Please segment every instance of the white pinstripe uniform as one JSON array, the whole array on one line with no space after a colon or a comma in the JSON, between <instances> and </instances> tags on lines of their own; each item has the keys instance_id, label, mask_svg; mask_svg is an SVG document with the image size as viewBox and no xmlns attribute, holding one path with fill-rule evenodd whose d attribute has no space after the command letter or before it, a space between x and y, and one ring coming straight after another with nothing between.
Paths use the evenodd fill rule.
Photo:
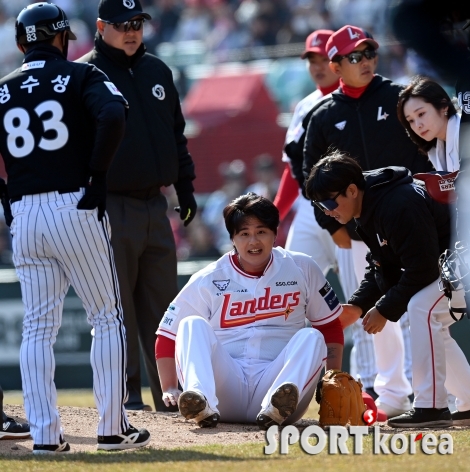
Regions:
<instances>
[{"instance_id":1,"label":"white pinstripe uniform","mask_svg":"<svg viewBox=\"0 0 470 472\"><path fill-rule=\"evenodd\" d=\"M57 395L54 382L55 365L53 347L61 323L63 303L70 284L81 299L94 332L90 358L93 370L94 395L99 414L98 435L115 435L130 428L123 406L126 390L124 373L126 364L125 333L119 291L110 242L110 228L107 216L99 223L96 216L97 210L77 210L76 206L83 192L61 194L50 192L26 196L20 201L12 204L13 222L11 228L13 247L13 259L21 285L25 314L23 324L23 339L20 352L20 358L26 414L31 426L31 433L36 444L58 444L61 431L60 417L56 408Z\"/></svg>"},{"instance_id":2,"label":"white pinstripe uniform","mask_svg":"<svg viewBox=\"0 0 470 472\"><path fill-rule=\"evenodd\" d=\"M301 418L312 399L321 370L326 360L326 347L323 336L317 329L304 328L305 316L316 326L330 322L340 315L342 308L335 294L312 258L306 255L287 251L281 248L274 248L269 263L261 277L251 276L238 269L229 253L194 275L167 310L156 334L176 340L176 362L178 378L184 390L195 391L205 396L211 409L220 414L222 421L254 422L260 410L267 407L274 392L282 383L291 382L299 387L300 396L297 410L286 422L293 422Z\"/></svg>"},{"instance_id":3,"label":"white pinstripe uniform","mask_svg":"<svg viewBox=\"0 0 470 472\"><path fill-rule=\"evenodd\" d=\"M346 300L352 295L359 285L355 274L351 250L337 247L328 231L321 228L316 220L311 203L299 193L299 196L295 202L296 213L288 232L285 248L292 251L302 252L309 255L314 259L325 275L333 267L338 266L340 283ZM351 353L351 364L355 369L354 374L361 378L364 387L372 387L377 374L376 358L374 348L373 337L364 331L360 319L351 326L354 347ZM318 89L297 103L295 110L286 134L286 144L294 141L297 142L305 132L302 122L306 115L323 96L322 92ZM284 151L282 158L283 162L289 163L290 159Z\"/></svg>"},{"instance_id":4,"label":"white pinstripe uniform","mask_svg":"<svg viewBox=\"0 0 470 472\"><path fill-rule=\"evenodd\" d=\"M84 194L84 186L88 181L89 168L106 172L122 133L109 137L110 127L124 124L125 100L101 71L88 64L77 64L67 61L55 47L44 46L26 53L24 65L0 81L0 121L3 131L0 135L0 149L8 174L8 187L14 219L10 229L13 237L13 260L20 283L25 311L20 359L26 415L30 424L34 445L60 445L62 428L56 405L57 396L54 380L55 364L53 348L61 322L64 298L71 284L82 301L93 335L91 354L95 400L99 411L98 436L113 436L128 431L129 425L123 405L127 393L125 381L126 359L126 341L119 290L110 242L110 228L107 215L99 222L97 210L77 209L77 203ZM115 105L111 114L106 108ZM102 127L96 127L95 118Z\"/></svg>"}]
</instances>

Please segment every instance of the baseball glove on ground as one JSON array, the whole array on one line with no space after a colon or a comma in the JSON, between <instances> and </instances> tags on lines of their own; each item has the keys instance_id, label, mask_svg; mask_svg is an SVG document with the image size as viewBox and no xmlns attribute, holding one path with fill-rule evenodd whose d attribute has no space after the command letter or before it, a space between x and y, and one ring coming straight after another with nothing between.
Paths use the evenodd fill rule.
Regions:
<instances>
[{"instance_id":1,"label":"baseball glove on ground","mask_svg":"<svg viewBox=\"0 0 470 472\"><path fill-rule=\"evenodd\" d=\"M349 373L336 370L330 370L325 373L322 379L318 384L315 397L320 406L319 412L320 418L319 417L320 426L324 427L335 425L344 426L348 425L353 426L366 425L363 419L363 415L366 409L362 395L362 385L360 381L356 381Z\"/></svg>"}]
</instances>

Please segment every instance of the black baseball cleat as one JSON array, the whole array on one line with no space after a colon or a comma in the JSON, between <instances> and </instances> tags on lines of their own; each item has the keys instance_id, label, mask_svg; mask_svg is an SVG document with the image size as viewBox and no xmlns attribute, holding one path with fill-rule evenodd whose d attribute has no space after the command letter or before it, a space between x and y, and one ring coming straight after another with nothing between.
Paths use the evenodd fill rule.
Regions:
<instances>
[{"instance_id":1,"label":"black baseball cleat","mask_svg":"<svg viewBox=\"0 0 470 472\"><path fill-rule=\"evenodd\" d=\"M180 396L178 400L178 405L181 415L187 419L194 419L201 428L211 428L216 427L220 419L220 415L215 411L210 408L205 397L200 393L192 391L185 391Z\"/></svg>"},{"instance_id":2,"label":"black baseball cleat","mask_svg":"<svg viewBox=\"0 0 470 472\"><path fill-rule=\"evenodd\" d=\"M124 450L146 446L150 441L150 433L145 429L138 430L130 425L129 429L125 433L109 436L98 436L98 442L97 449L100 450L112 451L119 450Z\"/></svg>"},{"instance_id":3,"label":"black baseball cleat","mask_svg":"<svg viewBox=\"0 0 470 472\"><path fill-rule=\"evenodd\" d=\"M292 383L284 383L274 393L271 398L271 401L266 410L262 410L258 415L256 421L261 430L265 430L274 425L280 425L288 417L294 413L297 408L299 397L299 392L297 386Z\"/></svg>"},{"instance_id":4,"label":"black baseball cleat","mask_svg":"<svg viewBox=\"0 0 470 472\"><path fill-rule=\"evenodd\" d=\"M24 439L30 437L30 428L29 424L25 423L19 423L14 419L10 417L4 416L2 423L0 423L0 439Z\"/></svg>"},{"instance_id":5,"label":"black baseball cleat","mask_svg":"<svg viewBox=\"0 0 470 472\"><path fill-rule=\"evenodd\" d=\"M453 426L470 426L470 410L466 410L468 411L456 411L451 413L452 418Z\"/></svg>"},{"instance_id":6,"label":"black baseball cleat","mask_svg":"<svg viewBox=\"0 0 470 472\"><path fill-rule=\"evenodd\" d=\"M59 454L66 453L70 452L70 445L64 440L61 435L59 445L47 445L35 444L33 447L33 454L39 455L44 454Z\"/></svg>"},{"instance_id":7,"label":"black baseball cleat","mask_svg":"<svg viewBox=\"0 0 470 472\"><path fill-rule=\"evenodd\" d=\"M431 428L440 428L451 427L453 424L452 416L448 408L437 409L435 408L415 408L399 416L391 418L387 421L388 426L396 428L424 428L422 427Z\"/></svg>"},{"instance_id":8,"label":"black baseball cleat","mask_svg":"<svg viewBox=\"0 0 470 472\"><path fill-rule=\"evenodd\" d=\"M378 394L375 391L373 387L367 387L366 389L365 387L365 392L369 395L371 396L374 401L378 398Z\"/></svg>"}]
</instances>

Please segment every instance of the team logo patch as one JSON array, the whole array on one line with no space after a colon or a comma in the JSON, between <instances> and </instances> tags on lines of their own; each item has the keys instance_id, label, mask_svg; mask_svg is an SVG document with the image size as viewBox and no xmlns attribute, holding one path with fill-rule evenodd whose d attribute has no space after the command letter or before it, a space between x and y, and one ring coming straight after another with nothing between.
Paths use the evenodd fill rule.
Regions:
<instances>
[{"instance_id":1,"label":"team logo patch","mask_svg":"<svg viewBox=\"0 0 470 472\"><path fill-rule=\"evenodd\" d=\"M331 286L329 282L327 281L325 285L319 290L320 295L324 298L331 289Z\"/></svg>"},{"instance_id":2,"label":"team logo patch","mask_svg":"<svg viewBox=\"0 0 470 472\"><path fill-rule=\"evenodd\" d=\"M155 97L160 100L164 100L165 96L165 92L164 87L158 84L152 88L152 92Z\"/></svg>"},{"instance_id":3,"label":"team logo patch","mask_svg":"<svg viewBox=\"0 0 470 472\"><path fill-rule=\"evenodd\" d=\"M131 9L133 9L135 7L135 3L134 0L123 0L123 4L126 8Z\"/></svg>"},{"instance_id":4,"label":"team logo patch","mask_svg":"<svg viewBox=\"0 0 470 472\"><path fill-rule=\"evenodd\" d=\"M113 95L117 95L122 96L122 94L121 93L113 83L108 81L105 81L103 82Z\"/></svg>"},{"instance_id":5,"label":"team logo patch","mask_svg":"<svg viewBox=\"0 0 470 472\"><path fill-rule=\"evenodd\" d=\"M389 114L385 113L387 112L382 112L382 106L378 107L377 121L384 120L386 120L389 115Z\"/></svg>"},{"instance_id":6,"label":"team logo patch","mask_svg":"<svg viewBox=\"0 0 470 472\"><path fill-rule=\"evenodd\" d=\"M345 121L341 121L343 122L340 122L336 124L335 123L335 127L339 130L343 130L345 127L347 122Z\"/></svg>"},{"instance_id":7,"label":"team logo patch","mask_svg":"<svg viewBox=\"0 0 470 472\"><path fill-rule=\"evenodd\" d=\"M411 185L415 191L417 193L423 197L424 199L425 197L425 195L424 190L422 186L414 183L411 184Z\"/></svg>"},{"instance_id":8,"label":"team logo patch","mask_svg":"<svg viewBox=\"0 0 470 472\"><path fill-rule=\"evenodd\" d=\"M180 307L172 303L168 306L166 313L174 313L176 316L180 310Z\"/></svg>"},{"instance_id":9,"label":"team logo patch","mask_svg":"<svg viewBox=\"0 0 470 472\"><path fill-rule=\"evenodd\" d=\"M329 52L328 50L328 58L331 60L338 52L338 50L336 46L333 46L330 50Z\"/></svg>"},{"instance_id":10,"label":"team logo patch","mask_svg":"<svg viewBox=\"0 0 470 472\"><path fill-rule=\"evenodd\" d=\"M324 296L325 303L326 302L331 310L332 310L338 306L339 305L339 301L334 291L332 289L325 298Z\"/></svg>"},{"instance_id":11,"label":"team logo patch","mask_svg":"<svg viewBox=\"0 0 470 472\"><path fill-rule=\"evenodd\" d=\"M230 279L226 279L228 280L214 280L213 283L220 291L225 291L228 287L230 283Z\"/></svg>"},{"instance_id":12,"label":"team logo patch","mask_svg":"<svg viewBox=\"0 0 470 472\"><path fill-rule=\"evenodd\" d=\"M21 70L24 71L32 69L43 68L44 68L45 64L45 61L30 61L32 62L25 63L22 65Z\"/></svg>"}]
</instances>

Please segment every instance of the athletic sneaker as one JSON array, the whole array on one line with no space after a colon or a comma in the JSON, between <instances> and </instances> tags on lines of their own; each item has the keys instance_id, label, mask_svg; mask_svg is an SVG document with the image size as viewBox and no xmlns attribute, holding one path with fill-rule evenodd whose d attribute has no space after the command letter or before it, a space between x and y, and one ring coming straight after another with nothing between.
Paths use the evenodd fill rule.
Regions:
<instances>
[{"instance_id":1,"label":"athletic sneaker","mask_svg":"<svg viewBox=\"0 0 470 472\"><path fill-rule=\"evenodd\" d=\"M292 383L284 383L274 393L266 410L262 410L257 416L256 421L261 430L267 430L274 425L280 425L288 417L293 414L297 407L299 399L299 392L297 386Z\"/></svg>"},{"instance_id":2,"label":"athletic sneaker","mask_svg":"<svg viewBox=\"0 0 470 472\"><path fill-rule=\"evenodd\" d=\"M124 450L146 446L150 441L150 433L145 429L138 430L130 425L129 429L125 433L109 436L98 436L98 442L97 449L100 450L112 451L117 450Z\"/></svg>"},{"instance_id":3,"label":"athletic sneaker","mask_svg":"<svg viewBox=\"0 0 470 472\"><path fill-rule=\"evenodd\" d=\"M0 422L0 439L22 439L30 437L30 428L29 424L25 423L19 423L11 417L4 416L1 424Z\"/></svg>"},{"instance_id":4,"label":"athletic sneaker","mask_svg":"<svg viewBox=\"0 0 470 472\"><path fill-rule=\"evenodd\" d=\"M466 410L468 411L456 411L451 413L453 424L455 426L470 426L470 410Z\"/></svg>"},{"instance_id":5,"label":"athletic sneaker","mask_svg":"<svg viewBox=\"0 0 470 472\"><path fill-rule=\"evenodd\" d=\"M444 428L453 426L452 416L448 408L437 409L435 408L415 408L399 416L389 419L387 423L389 426L397 428L414 428L431 427L435 428L437 427Z\"/></svg>"},{"instance_id":6,"label":"athletic sneaker","mask_svg":"<svg viewBox=\"0 0 470 472\"><path fill-rule=\"evenodd\" d=\"M192 391L185 391L180 396L178 400L178 405L181 415L187 419L194 419L201 428L211 428L216 427L220 419L220 415L210 408L205 397L200 393Z\"/></svg>"},{"instance_id":7,"label":"athletic sneaker","mask_svg":"<svg viewBox=\"0 0 470 472\"><path fill-rule=\"evenodd\" d=\"M33 447L33 454L59 454L66 453L70 452L70 445L64 440L61 435L59 445L45 445L35 444Z\"/></svg>"}]
</instances>

